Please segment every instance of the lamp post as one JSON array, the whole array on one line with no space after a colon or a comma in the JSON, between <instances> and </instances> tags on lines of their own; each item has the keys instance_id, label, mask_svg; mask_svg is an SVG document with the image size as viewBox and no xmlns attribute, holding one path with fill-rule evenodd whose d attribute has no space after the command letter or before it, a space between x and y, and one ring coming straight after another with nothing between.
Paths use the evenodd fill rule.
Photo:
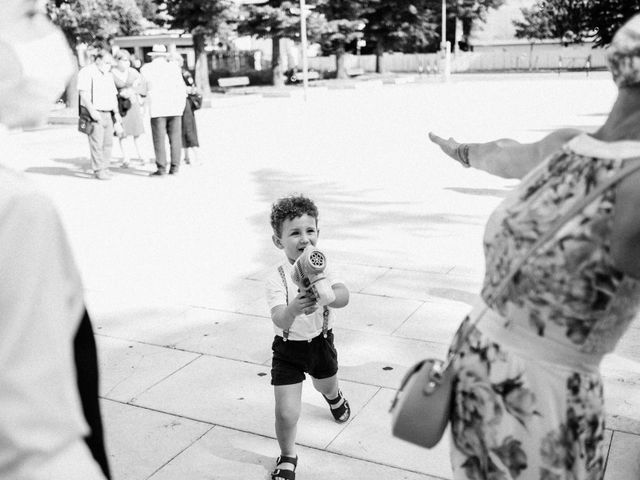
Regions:
<instances>
[{"instance_id":1,"label":"lamp post","mask_svg":"<svg viewBox=\"0 0 640 480\"><path fill-rule=\"evenodd\" d=\"M304 100L307 101L308 75L307 40L306 19L306 12L307 8L305 4L305 0L299 0L300 6L300 20L301 42L301 49L303 77L303 82Z\"/></svg>"},{"instance_id":2,"label":"lamp post","mask_svg":"<svg viewBox=\"0 0 640 480\"><path fill-rule=\"evenodd\" d=\"M449 80L450 72L450 45L446 38L446 0L442 0L442 41L441 45L443 52L444 58L443 75L443 79L445 82Z\"/></svg>"}]
</instances>

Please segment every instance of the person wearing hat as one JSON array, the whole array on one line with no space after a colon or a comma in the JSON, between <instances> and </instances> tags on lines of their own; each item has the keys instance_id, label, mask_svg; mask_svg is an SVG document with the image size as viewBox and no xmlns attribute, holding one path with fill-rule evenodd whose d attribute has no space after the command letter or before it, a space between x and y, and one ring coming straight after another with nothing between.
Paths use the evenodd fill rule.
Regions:
<instances>
[{"instance_id":1,"label":"person wearing hat","mask_svg":"<svg viewBox=\"0 0 640 480\"><path fill-rule=\"evenodd\" d=\"M592 134L573 129L560 129L529 145L506 139L485 143L462 143L430 133L431 140L462 166L476 168L506 178L521 178L521 182L496 209L487 223L484 238L486 270L480 301L460 327L462 341L451 348L460 352L453 365L454 385L451 421L451 457L454 479L502 478L523 480L554 479L593 480L604 478L607 444L603 387L599 366L604 355L613 351L618 340L631 325L640 308L640 170L627 171L640 163L640 14L626 22L615 35L606 55L619 94L604 124ZM595 192L595 199L579 212L568 214L569 221L528 256L531 247L590 192ZM606 182L620 172L627 173L619 183L607 188ZM499 288L501 281L514 268L516 272L505 289Z\"/></svg>"},{"instance_id":2,"label":"person wearing hat","mask_svg":"<svg viewBox=\"0 0 640 480\"><path fill-rule=\"evenodd\" d=\"M154 45L149 55L153 60L140 68L146 84L152 137L155 155L156 170L150 175L154 177L161 177L167 174L177 174L180 167L182 144L182 126L181 122L186 100L186 89L180 69L175 63L169 61L165 45ZM165 140L168 135L170 150L170 166L167 165Z\"/></svg>"}]
</instances>

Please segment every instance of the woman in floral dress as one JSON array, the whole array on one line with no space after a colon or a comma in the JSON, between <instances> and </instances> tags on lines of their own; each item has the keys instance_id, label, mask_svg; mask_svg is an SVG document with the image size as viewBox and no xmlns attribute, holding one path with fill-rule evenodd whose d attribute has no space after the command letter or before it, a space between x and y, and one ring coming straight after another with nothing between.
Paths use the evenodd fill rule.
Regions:
<instances>
[{"instance_id":1,"label":"woman in floral dress","mask_svg":"<svg viewBox=\"0 0 640 480\"><path fill-rule=\"evenodd\" d=\"M111 70L118 92L118 96L128 100L129 109L125 112L121 111L123 132L119 137L120 148L123 156L122 167L127 168L129 165L130 157L125 146L125 139L132 136L134 145L138 158L143 165L147 162L141 151L140 138L145 132L144 127L142 101L141 95L146 94L144 82L139 72L130 66L130 54L125 50L121 50L113 57L116 61L116 66Z\"/></svg>"},{"instance_id":2,"label":"woman in floral dress","mask_svg":"<svg viewBox=\"0 0 640 480\"><path fill-rule=\"evenodd\" d=\"M487 301L491 306L460 347L460 355L455 364L454 401L452 416L452 466L456 480L601 480L604 474L605 456L603 385L598 366L604 354L611 352L640 307L640 172L636 171L599 197L565 225L526 261L503 294L491 302L496 288L514 264L570 207L631 162L640 162L640 14L618 30L608 53L609 66L620 92L605 124L592 135L575 130L562 129L533 144L520 144L509 139L482 144L463 144L431 134L430 138L459 163L505 177L522 178L522 182L490 216L484 238L486 273L481 294L483 301L464 321L461 330L473 322Z\"/></svg>"}]
</instances>

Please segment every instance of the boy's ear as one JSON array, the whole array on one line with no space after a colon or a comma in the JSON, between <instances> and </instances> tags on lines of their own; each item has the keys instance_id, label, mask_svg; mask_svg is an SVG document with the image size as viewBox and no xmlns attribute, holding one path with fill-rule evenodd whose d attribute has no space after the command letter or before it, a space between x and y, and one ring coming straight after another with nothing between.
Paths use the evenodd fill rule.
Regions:
<instances>
[{"instance_id":1,"label":"boy's ear","mask_svg":"<svg viewBox=\"0 0 640 480\"><path fill-rule=\"evenodd\" d=\"M272 240L275 246L279 249L284 249L284 245L282 244L281 240L277 235L273 234L272 236Z\"/></svg>"}]
</instances>

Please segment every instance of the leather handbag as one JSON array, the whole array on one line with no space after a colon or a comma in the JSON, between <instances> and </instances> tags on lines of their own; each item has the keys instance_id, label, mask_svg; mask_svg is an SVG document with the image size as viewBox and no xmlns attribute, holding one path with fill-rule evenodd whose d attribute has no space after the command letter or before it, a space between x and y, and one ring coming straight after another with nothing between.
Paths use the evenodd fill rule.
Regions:
<instances>
[{"instance_id":1,"label":"leather handbag","mask_svg":"<svg viewBox=\"0 0 640 480\"><path fill-rule=\"evenodd\" d=\"M474 327L487 311L486 306L471 323L457 333L452 342L452 347L445 361L430 358L422 360L409 369L404 378L391 405L393 435L408 442L427 448L431 448L438 444L442 437L449 421L452 403L454 374L453 365L459 354L460 348ZM539 238L524 256L514 263L509 273L498 286L488 303L499 297L505 290L511 280L524 263L532 256L537 249L548 241L571 219L606 190L634 171L640 169L640 157L630 162L616 174L595 188L587 195L568 210L545 235Z\"/></svg>"},{"instance_id":2,"label":"leather handbag","mask_svg":"<svg viewBox=\"0 0 640 480\"><path fill-rule=\"evenodd\" d=\"M78 131L87 135L89 135L93 132L95 125L94 126L95 121L92 117L89 111L86 107L82 105L82 100L80 96L78 96ZM91 102L93 102L93 77L91 80Z\"/></svg>"},{"instance_id":3,"label":"leather handbag","mask_svg":"<svg viewBox=\"0 0 640 480\"><path fill-rule=\"evenodd\" d=\"M89 135L93 132L94 128L94 124L95 122L91 116L87 108L83 106L79 106L78 121L78 131L87 135Z\"/></svg>"},{"instance_id":4,"label":"leather handbag","mask_svg":"<svg viewBox=\"0 0 640 480\"><path fill-rule=\"evenodd\" d=\"M188 99L186 100L190 102L192 111L196 111L202 107L203 99L202 95L199 93L190 93L192 94L188 94Z\"/></svg>"}]
</instances>

